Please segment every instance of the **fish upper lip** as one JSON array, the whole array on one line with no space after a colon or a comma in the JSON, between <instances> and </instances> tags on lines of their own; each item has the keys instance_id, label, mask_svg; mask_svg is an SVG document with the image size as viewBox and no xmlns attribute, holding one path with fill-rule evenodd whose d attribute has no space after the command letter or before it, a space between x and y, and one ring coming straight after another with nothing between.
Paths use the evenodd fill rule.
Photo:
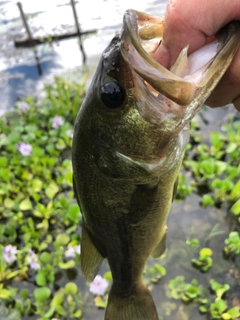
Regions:
<instances>
[{"instance_id":1,"label":"fish upper lip","mask_svg":"<svg viewBox=\"0 0 240 320\"><path fill-rule=\"evenodd\" d=\"M235 21L226 26L217 38L218 44L213 58L208 61L198 70L182 78L176 75L162 66L149 55L144 49L141 44L141 35L139 35L139 30L144 21L150 25L155 23L158 19L143 13L136 11L130 9L126 11L123 21L123 29L121 35L120 51L124 59L143 80L148 83L161 94L163 95L165 100L160 108L166 113L172 113L172 117L177 118L182 121L178 126L176 133L180 131L192 118L211 93L230 64L238 48L240 43L239 39L240 35L240 23ZM166 103L171 107L167 109ZM147 115L147 110L144 110L145 115ZM184 50L180 53L178 60ZM187 54L185 53L187 59Z\"/></svg>"}]
</instances>

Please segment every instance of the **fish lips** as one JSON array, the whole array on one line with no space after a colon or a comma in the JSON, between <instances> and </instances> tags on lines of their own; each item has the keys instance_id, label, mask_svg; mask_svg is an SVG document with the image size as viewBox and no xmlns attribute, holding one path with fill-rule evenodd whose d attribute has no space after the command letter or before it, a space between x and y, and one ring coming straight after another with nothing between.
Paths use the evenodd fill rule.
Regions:
<instances>
[{"instance_id":1,"label":"fish lips","mask_svg":"<svg viewBox=\"0 0 240 320\"><path fill-rule=\"evenodd\" d=\"M141 77L151 93L161 100L161 117L164 113L175 118L182 119L182 124L180 129L186 125L196 113L200 107L206 100L222 77L232 60L239 46L240 28L239 22L234 21L221 30L215 38L211 37L215 40L189 56L187 54L187 47L183 49L178 58L169 71L150 56L152 50L153 52L161 40L164 27L164 17L158 18L130 9L125 12L123 20L123 27L121 35L120 51L125 61L131 66L135 73ZM143 108L139 111L146 116L149 112ZM207 60L200 61L207 51ZM182 68L188 69L182 77Z\"/></svg>"}]
</instances>

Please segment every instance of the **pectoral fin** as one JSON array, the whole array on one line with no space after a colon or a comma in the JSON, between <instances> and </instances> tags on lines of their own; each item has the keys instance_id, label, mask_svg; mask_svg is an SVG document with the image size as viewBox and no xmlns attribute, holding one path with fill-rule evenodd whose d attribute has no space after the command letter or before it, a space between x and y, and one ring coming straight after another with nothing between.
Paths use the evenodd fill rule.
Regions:
<instances>
[{"instance_id":1,"label":"pectoral fin","mask_svg":"<svg viewBox=\"0 0 240 320\"><path fill-rule=\"evenodd\" d=\"M159 258L164 252L166 248L166 241L167 231L167 227L165 227L166 229L165 233L161 239L158 245L156 246L151 255L154 258Z\"/></svg>"},{"instance_id":2,"label":"pectoral fin","mask_svg":"<svg viewBox=\"0 0 240 320\"><path fill-rule=\"evenodd\" d=\"M83 274L87 281L93 281L99 269L104 258L104 257L99 251L96 247L91 239L93 237L90 237L90 232L83 224L82 229L81 250L81 267Z\"/></svg>"}]
</instances>

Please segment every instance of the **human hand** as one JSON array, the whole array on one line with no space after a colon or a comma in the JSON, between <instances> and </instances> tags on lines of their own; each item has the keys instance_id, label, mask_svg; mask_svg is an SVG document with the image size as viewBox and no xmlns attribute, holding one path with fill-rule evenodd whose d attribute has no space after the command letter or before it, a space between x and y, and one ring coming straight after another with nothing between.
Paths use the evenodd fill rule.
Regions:
<instances>
[{"instance_id":1,"label":"human hand","mask_svg":"<svg viewBox=\"0 0 240 320\"><path fill-rule=\"evenodd\" d=\"M189 54L193 52L206 44L207 38L217 33L224 25L233 20L240 20L240 1L238 0L187 0L170 0L167 7L163 37L163 41L154 53L154 58L165 67L169 67L176 59L182 49L189 44ZM240 49L239 49L230 66L221 80L206 102L206 104L212 107L222 106L231 102L235 105L236 109L240 111Z\"/></svg>"}]
</instances>

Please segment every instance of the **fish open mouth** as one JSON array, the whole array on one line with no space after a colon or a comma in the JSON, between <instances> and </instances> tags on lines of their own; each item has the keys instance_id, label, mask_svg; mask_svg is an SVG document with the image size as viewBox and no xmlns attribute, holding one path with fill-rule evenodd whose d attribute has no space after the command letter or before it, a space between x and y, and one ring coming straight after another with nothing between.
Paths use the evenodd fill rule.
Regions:
<instances>
[{"instance_id":1,"label":"fish open mouth","mask_svg":"<svg viewBox=\"0 0 240 320\"><path fill-rule=\"evenodd\" d=\"M155 60L151 55L161 41L164 27L164 18L157 18L131 9L125 12L123 23L123 28L121 36L121 53L126 62L129 63L134 70L145 82L153 95L159 97L163 95L172 101L182 106L187 106L185 109L185 117L188 122L190 117L192 118L198 109L206 100L223 75L230 64L239 46L240 26L238 22L233 22L227 25L219 34L217 38L200 49L188 56L187 51L188 47L184 48L170 70L166 69Z\"/></svg>"}]
</instances>

